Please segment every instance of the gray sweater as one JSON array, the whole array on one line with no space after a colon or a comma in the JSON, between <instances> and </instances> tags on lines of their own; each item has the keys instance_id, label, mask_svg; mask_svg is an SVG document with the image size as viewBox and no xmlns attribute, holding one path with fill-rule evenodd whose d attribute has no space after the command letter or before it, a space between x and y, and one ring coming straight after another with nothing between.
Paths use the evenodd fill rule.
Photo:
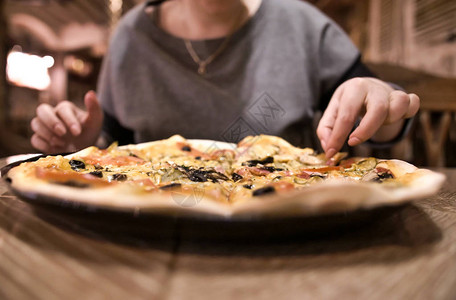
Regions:
<instances>
[{"instance_id":1,"label":"gray sweater","mask_svg":"<svg viewBox=\"0 0 456 300\"><path fill-rule=\"evenodd\" d=\"M153 16L145 12L146 3L141 4L128 12L119 24L111 40L108 54L103 63L98 90L98 94L106 115L132 134L136 143L165 138L177 133L187 138L211 139L236 142L247 135L263 133L281 136L297 145L315 147L316 143L312 121L323 97L334 89L340 80L359 59L359 52L339 27L314 7L305 2L294 0L263 0L256 14L232 36L227 47L207 68L207 74L202 76L197 73L198 66L188 53L183 40L169 34L157 27ZM204 59L215 51L224 39L191 41L198 55ZM112 140L121 139L118 128L107 125L104 133Z\"/></svg>"}]
</instances>

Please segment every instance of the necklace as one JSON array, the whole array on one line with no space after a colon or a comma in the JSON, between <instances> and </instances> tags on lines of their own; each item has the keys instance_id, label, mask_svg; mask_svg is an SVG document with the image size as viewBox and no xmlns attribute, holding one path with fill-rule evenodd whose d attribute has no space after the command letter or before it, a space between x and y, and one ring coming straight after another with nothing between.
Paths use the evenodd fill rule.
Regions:
<instances>
[{"instance_id":1,"label":"necklace","mask_svg":"<svg viewBox=\"0 0 456 300\"><path fill-rule=\"evenodd\" d=\"M227 36L220 46L209 56L205 59L201 60L195 51L190 41L186 39L184 40L186 48L188 52L192 58L195 63L198 64L198 74L201 75L205 75L207 66L209 64L221 53L225 50L226 46L227 46L231 36Z\"/></svg>"},{"instance_id":2,"label":"necklace","mask_svg":"<svg viewBox=\"0 0 456 300\"><path fill-rule=\"evenodd\" d=\"M198 55L194 49L190 40L188 39L184 39L185 46L188 52L192 59L198 66L198 71L197 69L199 75L205 75L207 70L207 66L225 50L233 34L237 28L239 22L242 18L243 14L241 12L229 33L225 38L218 48L209 56L205 59L201 59Z\"/></svg>"}]
</instances>

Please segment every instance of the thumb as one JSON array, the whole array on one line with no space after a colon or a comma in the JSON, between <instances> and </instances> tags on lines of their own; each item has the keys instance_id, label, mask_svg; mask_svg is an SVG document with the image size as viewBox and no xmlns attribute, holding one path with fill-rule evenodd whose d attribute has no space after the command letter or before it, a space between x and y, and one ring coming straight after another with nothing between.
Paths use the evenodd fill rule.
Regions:
<instances>
[{"instance_id":1,"label":"thumb","mask_svg":"<svg viewBox=\"0 0 456 300\"><path fill-rule=\"evenodd\" d=\"M85 123L101 123L101 121L103 117L103 113L102 109L95 92L94 91L90 91L88 92L87 92L84 98L84 102L87 112L87 117L85 121Z\"/></svg>"}]
</instances>

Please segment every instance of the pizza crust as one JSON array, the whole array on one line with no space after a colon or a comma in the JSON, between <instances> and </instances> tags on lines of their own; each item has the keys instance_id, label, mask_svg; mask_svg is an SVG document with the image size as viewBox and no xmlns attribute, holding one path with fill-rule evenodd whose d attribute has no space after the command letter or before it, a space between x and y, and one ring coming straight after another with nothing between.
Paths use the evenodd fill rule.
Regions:
<instances>
[{"instance_id":1,"label":"pizza crust","mask_svg":"<svg viewBox=\"0 0 456 300\"><path fill-rule=\"evenodd\" d=\"M404 178L410 185L405 187L395 188L387 188L383 187L379 184L366 182L330 181L326 181L320 184L313 185L301 190L297 190L287 193L268 196L242 203L233 207L232 215L243 216L256 214L263 216L267 215L284 216L313 215L346 212L361 209L371 209L382 206L393 206L425 198L433 195L438 192L445 179L445 175L428 170L416 168L413 172L404 174ZM405 162L394 161L393 163L399 165Z\"/></svg>"}]
</instances>

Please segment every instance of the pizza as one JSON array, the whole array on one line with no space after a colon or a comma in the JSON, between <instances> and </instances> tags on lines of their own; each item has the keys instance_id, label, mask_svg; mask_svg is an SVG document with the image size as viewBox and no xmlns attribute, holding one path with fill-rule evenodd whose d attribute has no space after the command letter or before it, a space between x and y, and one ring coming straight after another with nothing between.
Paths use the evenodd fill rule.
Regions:
<instances>
[{"instance_id":1,"label":"pizza","mask_svg":"<svg viewBox=\"0 0 456 300\"><path fill-rule=\"evenodd\" d=\"M152 211L162 213L207 214L227 217L242 216L268 216L305 215L338 212L397 204L431 195L437 192L445 178L440 173L418 168L404 161L379 159L372 157L347 157L347 153L338 153L330 159L310 148L298 148L279 137L267 135L249 136L235 144L206 140L188 140L176 134L168 139L144 143L119 146L115 143L103 150L93 146L68 155L49 155L30 162L25 162L11 169L7 175L12 191L23 197L37 196L112 209Z\"/></svg>"}]
</instances>

